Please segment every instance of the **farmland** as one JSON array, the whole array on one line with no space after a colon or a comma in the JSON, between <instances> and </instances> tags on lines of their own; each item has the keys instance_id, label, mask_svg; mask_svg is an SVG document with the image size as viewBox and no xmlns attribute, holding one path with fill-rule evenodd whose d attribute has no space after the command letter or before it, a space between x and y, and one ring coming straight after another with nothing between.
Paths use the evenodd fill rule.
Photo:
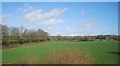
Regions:
<instances>
[{"instance_id":1,"label":"farmland","mask_svg":"<svg viewBox=\"0 0 120 66\"><path fill-rule=\"evenodd\" d=\"M68 60L73 60L73 61L77 60L70 57L74 56L79 58L76 59L82 60L84 61L85 59L85 62L91 64L113 64L118 63L118 57L119 55L117 54L118 50L118 41L89 41L77 42L73 42L63 41L65 42L59 41L52 41L50 42L36 45L28 46L21 47L8 49L4 49L3 52L2 62L5 63L12 64L17 63L17 64L21 63L25 63L29 64L27 63L35 64L33 63L38 64L42 64L46 63L46 62L48 58L48 57L52 57L51 54L52 53L54 52L53 56L56 57L57 57L61 56L58 54L64 53L64 54L68 53L69 56L71 53L71 56L67 58L72 58ZM80 53L81 57L73 52L74 49L77 50L77 53L81 52ZM89 59L88 58L88 57L87 57L84 59L82 58L86 56L89 56ZM56 61L56 60L54 57L54 61ZM86 60L87 58L89 61ZM70 52L67 52L68 50ZM59 60L61 59L56 59ZM65 62L68 63L70 62ZM66 49L67 47L67 51ZM54 63L53 61L52 63ZM73 54L75 55L72 55Z\"/></svg>"},{"instance_id":2,"label":"farmland","mask_svg":"<svg viewBox=\"0 0 120 66\"><path fill-rule=\"evenodd\" d=\"M118 47L119 45L120 47L119 41L120 43L120 34L118 28L118 2L91 2L76 2L72 1L74 2L4 2L1 4L2 8L0 19L1 19L2 23L0 23L0 41L1 45L0 50L0 60L1 58L0 64L11 64L26 64L56 64L107 64L116 64L120 63L118 60L120 55L120 51Z\"/></svg>"}]
</instances>

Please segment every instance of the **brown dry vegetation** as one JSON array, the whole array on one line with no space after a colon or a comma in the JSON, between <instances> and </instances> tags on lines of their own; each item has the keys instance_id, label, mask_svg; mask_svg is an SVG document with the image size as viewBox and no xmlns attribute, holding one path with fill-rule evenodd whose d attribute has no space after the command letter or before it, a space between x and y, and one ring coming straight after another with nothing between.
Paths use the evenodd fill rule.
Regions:
<instances>
[{"instance_id":1,"label":"brown dry vegetation","mask_svg":"<svg viewBox=\"0 0 120 66\"><path fill-rule=\"evenodd\" d=\"M39 63L39 59L36 57L24 57L15 62L12 64L38 64Z\"/></svg>"},{"instance_id":2,"label":"brown dry vegetation","mask_svg":"<svg viewBox=\"0 0 120 66\"><path fill-rule=\"evenodd\" d=\"M54 49L53 51L48 58L46 62L46 64L89 64L93 63L93 59L94 60L89 54L83 55L81 54L78 48L65 48L59 53Z\"/></svg>"}]
</instances>

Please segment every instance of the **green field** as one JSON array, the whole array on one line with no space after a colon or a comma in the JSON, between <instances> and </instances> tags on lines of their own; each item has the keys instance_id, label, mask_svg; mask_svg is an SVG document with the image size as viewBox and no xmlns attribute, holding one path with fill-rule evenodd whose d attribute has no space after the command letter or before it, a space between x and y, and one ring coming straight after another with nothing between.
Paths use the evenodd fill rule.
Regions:
<instances>
[{"instance_id":1,"label":"green field","mask_svg":"<svg viewBox=\"0 0 120 66\"><path fill-rule=\"evenodd\" d=\"M114 63L118 63L118 55L116 54L114 54L114 52L118 52L118 41L88 41L84 42L49 42L44 44L40 44L32 46L18 47L20 48L5 49L3 50L2 59L3 61L1 62L6 63L13 63L17 61L19 61L23 58L32 58L34 57L41 60L38 62L43 63L48 56L49 56L50 52L54 49L60 53L60 49L61 51L62 49L67 47L72 48L79 48L79 50L83 55L89 53L90 56L95 59L94 63L97 64L103 64Z\"/></svg>"}]
</instances>

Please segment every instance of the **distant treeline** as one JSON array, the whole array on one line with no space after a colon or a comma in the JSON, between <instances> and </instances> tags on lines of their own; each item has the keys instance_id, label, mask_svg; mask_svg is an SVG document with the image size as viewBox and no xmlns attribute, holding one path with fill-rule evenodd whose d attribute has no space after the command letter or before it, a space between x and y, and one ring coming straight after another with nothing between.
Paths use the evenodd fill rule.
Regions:
<instances>
[{"instance_id":1,"label":"distant treeline","mask_svg":"<svg viewBox=\"0 0 120 66\"><path fill-rule=\"evenodd\" d=\"M49 40L54 41L78 41L76 42L83 41L88 41L103 40L120 40L118 37L118 35L104 35L90 36L59 36L61 35L55 36L50 36L49 33L48 33L41 29L36 30L28 29L27 29L23 27L18 27L20 28L16 27L9 27L5 25L0 25L0 30L2 30L2 36L1 34L2 38L2 45L6 45L17 44L22 44L36 42L51 41Z\"/></svg>"},{"instance_id":2,"label":"distant treeline","mask_svg":"<svg viewBox=\"0 0 120 66\"><path fill-rule=\"evenodd\" d=\"M120 42L120 40L117 35L104 35L90 36L62 36L58 35L60 36L51 36L52 41L53 40L60 41L90 41L101 40L99 41L106 40L119 40Z\"/></svg>"}]
</instances>

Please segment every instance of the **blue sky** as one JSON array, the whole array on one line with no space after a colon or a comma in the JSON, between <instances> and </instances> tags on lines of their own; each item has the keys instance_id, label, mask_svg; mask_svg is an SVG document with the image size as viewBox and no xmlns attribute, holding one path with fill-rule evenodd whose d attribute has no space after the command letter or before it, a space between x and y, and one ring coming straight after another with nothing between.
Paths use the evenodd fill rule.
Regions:
<instances>
[{"instance_id":1,"label":"blue sky","mask_svg":"<svg viewBox=\"0 0 120 66\"><path fill-rule=\"evenodd\" d=\"M4 2L118 2L120 0L1 0Z\"/></svg>"},{"instance_id":2,"label":"blue sky","mask_svg":"<svg viewBox=\"0 0 120 66\"><path fill-rule=\"evenodd\" d=\"M4 3L2 3L2 17L3 19L2 24L6 24L5 25L18 27L22 26L28 29L34 29L36 30L40 28L50 33L50 35L59 35L57 34L64 35L72 35L70 36L79 35L90 35L107 34L117 34L118 32L118 6L117 2L81 2L53 2L55 3L51 2L52 3L48 2L16 2L12 3L8 2Z\"/></svg>"}]
</instances>

